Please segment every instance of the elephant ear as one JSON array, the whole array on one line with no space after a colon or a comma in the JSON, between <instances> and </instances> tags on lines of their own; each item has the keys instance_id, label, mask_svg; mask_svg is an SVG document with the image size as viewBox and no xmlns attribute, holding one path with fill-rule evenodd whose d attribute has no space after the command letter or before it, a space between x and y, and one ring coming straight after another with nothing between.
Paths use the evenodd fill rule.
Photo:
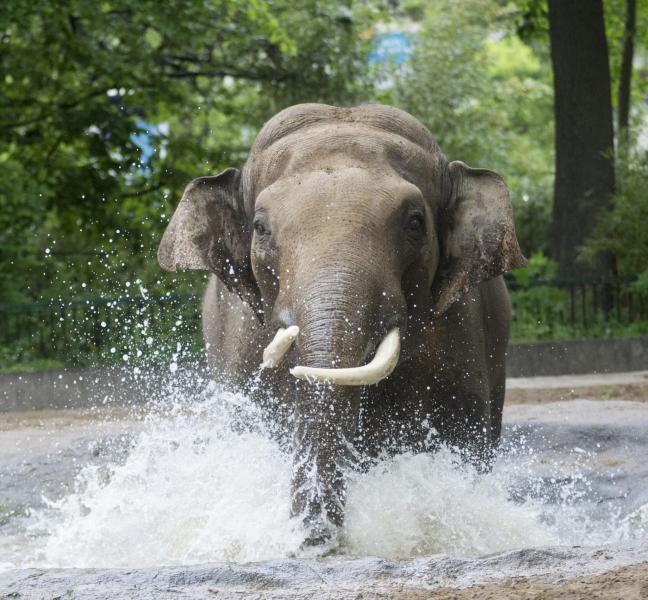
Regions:
<instances>
[{"instance_id":1,"label":"elephant ear","mask_svg":"<svg viewBox=\"0 0 648 600\"><path fill-rule=\"evenodd\" d=\"M452 184L451 196L442 219L441 244L441 259L438 274L432 286L432 297L435 314L441 315L466 292L482 282L496 277L513 268L525 266L527 262L522 254L515 234L512 207L507 188L501 177L492 171L484 169L473 169L459 161L449 163L449 173Z\"/></svg>"},{"instance_id":2,"label":"elephant ear","mask_svg":"<svg viewBox=\"0 0 648 600\"><path fill-rule=\"evenodd\" d=\"M158 263L167 271L194 269L208 270L217 275L230 291L236 292L242 300L249 304L260 319L262 314L261 297L251 268L250 253L252 233L245 215L240 182L242 173L237 169L230 168L217 175L197 178L187 185L180 202L163 236L158 249Z\"/></svg>"}]
</instances>

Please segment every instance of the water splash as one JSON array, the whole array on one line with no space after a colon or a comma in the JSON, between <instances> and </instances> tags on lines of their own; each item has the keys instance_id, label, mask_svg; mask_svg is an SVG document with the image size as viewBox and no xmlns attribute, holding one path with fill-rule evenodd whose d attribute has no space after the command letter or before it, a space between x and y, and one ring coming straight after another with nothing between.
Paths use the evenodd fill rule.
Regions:
<instances>
[{"instance_id":1,"label":"water splash","mask_svg":"<svg viewBox=\"0 0 648 600\"><path fill-rule=\"evenodd\" d=\"M115 459L103 467L87 466L77 475L74 492L33 513L29 530L33 543L14 566L101 567L137 567L193 564L216 561L245 562L306 555L299 547L305 535L300 519L290 517L290 489L291 459L262 425L258 408L245 396L211 387L201 399L188 402L178 394L147 417L142 431L134 436L125 458ZM598 519L592 515L601 502L584 473L588 461L596 460L595 453L579 448L554 458L534 452L537 443L515 434L491 473L479 474L446 448L429 455L406 454L381 460L366 472L348 472L347 518L337 554L397 558L444 553L473 558L510 549L569 544L598 544L616 540L634 540L648 529L647 504L624 516L611 510Z\"/></svg>"},{"instance_id":2,"label":"water splash","mask_svg":"<svg viewBox=\"0 0 648 600\"><path fill-rule=\"evenodd\" d=\"M446 448L432 455L402 455L380 463L365 475L353 474L349 488L347 530L347 542L350 550L357 555L376 555L398 558L444 553L465 556L483 555L513 548L558 544L558 536L541 522L541 510L533 503L518 505L512 502L503 477L479 474Z\"/></svg>"},{"instance_id":3,"label":"water splash","mask_svg":"<svg viewBox=\"0 0 648 600\"><path fill-rule=\"evenodd\" d=\"M221 391L208 400L186 407L176 403L163 414L150 417L143 432L137 437L124 465L112 465L106 470L95 467L85 468L76 480L76 491L38 514L34 529L48 529L49 533L38 559L51 566L114 566L176 564L192 564L216 560L245 562L285 556L296 551L303 537L298 520L290 518L287 502L291 468L289 459L260 427L255 408L245 397Z\"/></svg>"}]
</instances>

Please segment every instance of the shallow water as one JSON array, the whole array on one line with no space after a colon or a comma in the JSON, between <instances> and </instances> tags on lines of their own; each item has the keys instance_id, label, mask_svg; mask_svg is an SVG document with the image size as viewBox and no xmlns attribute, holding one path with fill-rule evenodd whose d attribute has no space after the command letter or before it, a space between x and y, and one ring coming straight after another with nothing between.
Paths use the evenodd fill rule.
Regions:
<instances>
[{"instance_id":1,"label":"shallow water","mask_svg":"<svg viewBox=\"0 0 648 600\"><path fill-rule=\"evenodd\" d=\"M290 460L261 426L254 407L245 397L212 388L197 398L177 397L158 403L149 415L93 418L61 423L45 418L42 426L20 425L0 432L0 569L113 567L136 568L227 562L239 563L313 557L299 548L304 535L299 520L289 517ZM398 560L442 554L469 561L460 564L483 568L485 556L508 551L575 546L590 548L631 548L635 561L648 558L648 403L580 400L557 403L506 407L503 447L491 473L478 474L446 448L432 455L406 454L382 460L366 473L349 473L346 526L334 555L320 561L342 568L353 557L379 557ZM291 577L290 561L284 561L276 576ZM521 564L519 553L512 553L511 564ZM359 559L370 573L372 560Z\"/></svg>"}]
</instances>

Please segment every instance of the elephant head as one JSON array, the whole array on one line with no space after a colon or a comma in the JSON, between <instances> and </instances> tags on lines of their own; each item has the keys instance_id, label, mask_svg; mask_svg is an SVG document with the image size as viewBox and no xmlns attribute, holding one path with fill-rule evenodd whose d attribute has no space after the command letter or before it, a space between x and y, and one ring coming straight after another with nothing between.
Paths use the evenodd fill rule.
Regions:
<instances>
[{"instance_id":1,"label":"elephant head","mask_svg":"<svg viewBox=\"0 0 648 600\"><path fill-rule=\"evenodd\" d=\"M231 168L216 176L199 178L188 185L157 252L161 266L168 270L193 268L210 270L251 307L267 331L266 365L285 370L294 394L295 462L293 510L305 514L314 538L324 538L329 524L341 524L345 490L340 468L356 438L360 390L387 377L398 364L401 342L405 347L419 328L439 317L470 288L524 263L514 231L511 203L503 180L493 172L447 161L427 129L409 114L394 108L377 105L342 108L307 103L284 110L263 126L242 172Z\"/></svg>"}]
</instances>

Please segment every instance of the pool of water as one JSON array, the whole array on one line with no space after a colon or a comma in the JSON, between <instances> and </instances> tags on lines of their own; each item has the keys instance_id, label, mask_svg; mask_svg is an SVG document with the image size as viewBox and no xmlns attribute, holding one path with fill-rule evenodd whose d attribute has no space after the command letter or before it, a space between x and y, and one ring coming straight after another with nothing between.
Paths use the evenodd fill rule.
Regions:
<instances>
[{"instance_id":1,"label":"pool of water","mask_svg":"<svg viewBox=\"0 0 648 600\"><path fill-rule=\"evenodd\" d=\"M365 473L349 473L346 525L335 550L323 559L299 548L304 535L299 520L289 516L290 460L259 424L254 407L244 396L212 388L194 398L176 396L155 404L149 412L36 413L11 416L0 429L0 572L15 578L26 569L73 568L140 569L140 573L226 562L247 582L251 562L263 577L285 582L324 567L340 577L372 577L389 563L389 577L420 578L423 571L436 581L483 578L485 570L519 575L559 569L573 557L576 573L601 570L601 561L620 564L648 559L648 402L577 400L506 407L502 448L491 473L479 474L445 448L432 455L405 454L380 461Z\"/></svg>"}]
</instances>

